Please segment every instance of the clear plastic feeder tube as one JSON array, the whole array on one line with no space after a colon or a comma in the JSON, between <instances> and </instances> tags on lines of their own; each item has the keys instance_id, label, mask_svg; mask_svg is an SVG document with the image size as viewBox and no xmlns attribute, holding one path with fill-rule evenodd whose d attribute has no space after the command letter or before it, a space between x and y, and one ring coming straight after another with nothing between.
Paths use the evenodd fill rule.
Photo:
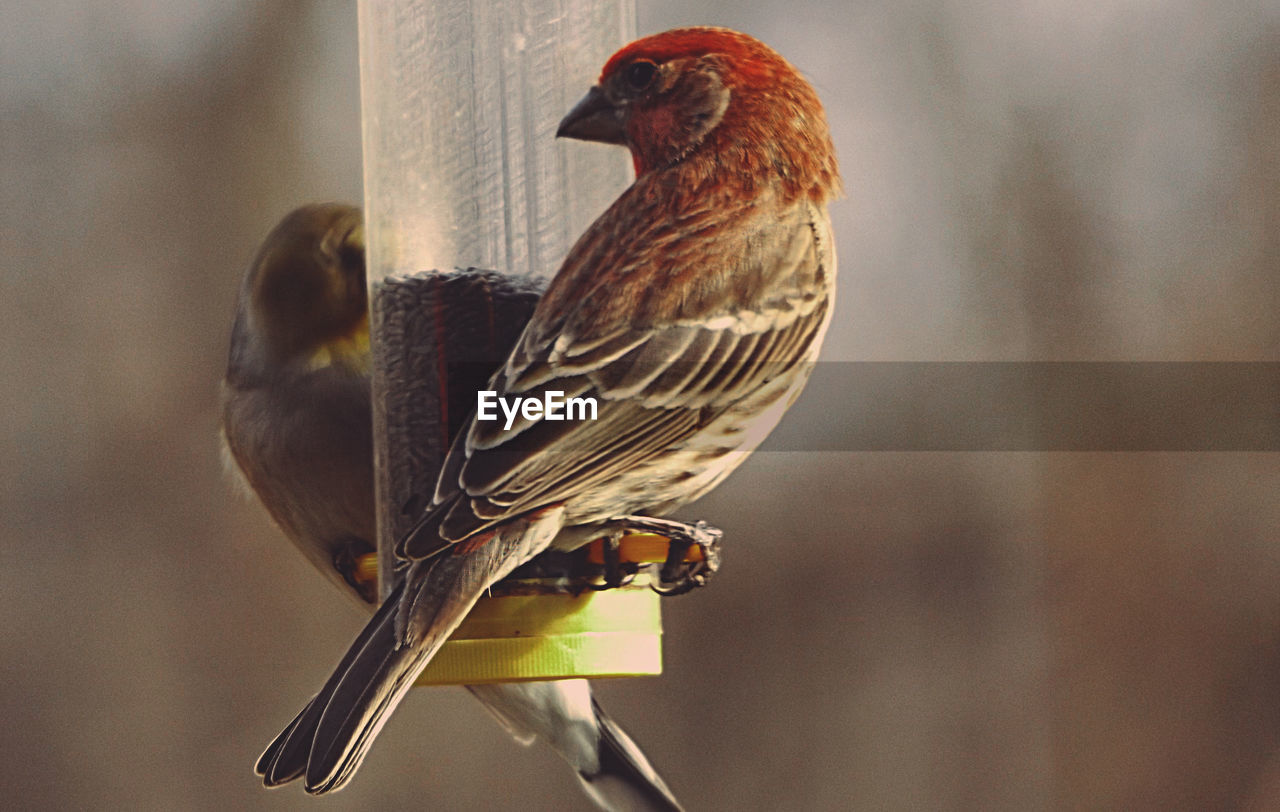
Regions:
<instances>
[{"instance_id":1,"label":"clear plastic feeder tube","mask_svg":"<svg viewBox=\"0 0 1280 812\"><path fill-rule=\"evenodd\" d=\"M551 276L574 240L628 183L626 152L615 147L555 140L556 124L596 79L606 58L634 35L634 0L360 0L359 12L365 203L368 225L371 281L388 274L475 267L519 275Z\"/></svg>"},{"instance_id":2,"label":"clear plastic feeder tube","mask_svg":"<svg viewBox=\"0 0 1280 812\"><path fill-rule=\"evenodd\" d=\"M518 279L495 294L484 284L488 322L504 327L527 315L540 285L555 272L575 239L629 183L629 162L622 148L554 139L557 123L594 82L607 57L634 36L635 0L359 0L359 23L367 258L372 306L373 376L378 501L380 588L387 594L393 542L405 532L429 497L447 444L447 430L461 418L442 385L440 358L472 362L478 369L492 358L458 358L465 348L512 340L510 334L456 338L456 346L445 348L478 305L456 305L471 293L442 288L454 269L486 269ZM439 313L455 305L457 319L445 326Z\"/></svg>"}]
</instances>

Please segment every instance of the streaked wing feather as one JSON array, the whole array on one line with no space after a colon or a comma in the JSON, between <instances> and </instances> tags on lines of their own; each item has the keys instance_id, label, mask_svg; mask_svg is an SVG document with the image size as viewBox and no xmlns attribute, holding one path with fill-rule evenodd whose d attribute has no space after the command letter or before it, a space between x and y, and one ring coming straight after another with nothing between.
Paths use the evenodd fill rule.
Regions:
<instances>
[{"instance_id":1,"label":"streaked wing feather","mask_svg":"<svg viewBox=\"0 0 1280 812\"><path fill-rule=\"evenodd\" d=\"M461 483L470 499L460 499L441 526L442 536L453 541L481 531L542 505L554 504L638 465L691 436L713 416L765 381L785 372L801 359L805 336L811 337L822 316L817 312L792 321L787 327L770 333L755 345L769 350L765 357L756 356L741 366L732 384L702 407L645 407L636 397L613 401L601 393L599 420L590 423L536 422L497 447L474 451L461 470ZM705 341L677 341L682 350L702 359L708 349ZM684 353L669 359L663 370L679 368ZM793 355L786 361L778 357L774 347L789 347ZM647 360L641 374L654 379L651 361Z\"/></svg>"},{"instance_id":2,"label":"streaked wing feather","mask_svg":"<svg viewBox=\"0 0 1280 812\"><path fill-rule=\"evenodd\" d=\"M693 340L679 359L671 364L658 375L653 378L645 389L642 405L652 408L677 405L671 401L687 394L689 382L707 366L718 366L721 360L713 356L720 344L721 335L716 331L702 329L697 330Z\"/></svg>"},{"instance_id":3,"label":"streaked wing feather","mask_svg":"<svg viewBox=\"0 0 1280 812\"><path fill-rule=\"evenodd\" d=\"M436 495L436 516L419 523L424 533L436 532L441 539L418 539L401 547L406 554L431 553L536 508L566 500L652 458L693 435L716 414L801 361L825 317L827 303L806 294L814 278L825 271L811 209L796 208L787 220L766 222L755 239L769 239L779 253L777 261L744 269L760 299L750 306L723 301L718 315L663 324L620 325L596 335L574 335L580 321L570 313L552 312L530 324L505 368L491 382L501 395L540 396L547 391L565 391L567 397L596 397L600 413L596 421L551 421L518 416L508 428L504 419L472 423L465 442L452 447ZM764 253L758 247L747 252L740 245L720 254L753 263ZM680 256L678 266L698 267L698 258ZM719 285L725 275L708 272L708 284Z\"/></svg>"},{"instance_id":4,"label":"streaked wing feather","mask_svg":"<svg viewBox=\"0 0 1280 812\"><path fill-rule=\"evenodd\" d=\"M651 332L648 339L625 355L592 371L589 375L602 396L612 400L648 395L648 385L666 370L679 365L698 332L705 332L702 328L693 326L677 326Z\"/></svg>"},{"instance_id":5,"label":"streaked wing feather","mask_svg":"<svg viewBox=\"0 0 1280 812\"><path fill-rule=\"evenodd\" d=\"M535 480L535 487L521 492L517 500L513 500L510 509L517 513L545 504L552 504L573 493L580 493L597 483L605 481L624 472L692 433L699 414L689 410L651 410L652 417L618 437L617 441L602 445L583 455L576 461ZM511 493L501 495L511 499Z\"/></svg>"},{"instance_id":6,"label":"streaked wing feather","mask_svg":"<svg viewBox=\"0 0 1280 812\"><path fill-rule=\"evenodd\" d=\"M698 377L689 381L681 397L672 401L672 405L680 405L688 407L699 407L724 397L725 385L748 361L761 339L761 333L741 335L724 330L716 349L717 363L707 365Z\"/></svg>"}]
</instances>

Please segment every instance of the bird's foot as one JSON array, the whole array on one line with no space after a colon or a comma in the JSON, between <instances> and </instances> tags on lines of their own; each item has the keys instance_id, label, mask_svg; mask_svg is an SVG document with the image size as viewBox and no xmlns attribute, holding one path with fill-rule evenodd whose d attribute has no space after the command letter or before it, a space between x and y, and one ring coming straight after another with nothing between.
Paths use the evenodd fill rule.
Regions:
<instances>
[{"instance_id":1,"label":"bird's foot","mask_svg":"<svg viewBox=\"0 0 1280 812\"><path fill-rule=\"evenodd\" d=\"M603 561L603 582L599 584L591 584L590 588L597 591L618 588L630 584L635 578L640 568L633 562L623 562L621 552L621 541L627 532L621 528L613 530L601 538L601 550Z\"/></svg>"},{"instance_id":2,"label":"bird's foot","mask_svg":"<svg viewBox=\"0 0 1280 812\"><path fill-rule=\"evenodd\" d=\"M360 539L353 539L336 547L333 557L333 566L347 584L351 586L366 602L377 604L377 568L376 553L372 546Z\"/></svg>"},{"instance_id":3,"label":"bird's foot","mask_svg":"<svg viewBox=\"0 0 1280 812\"><path fill-rule=\"evenodd\" d=\"M642 516L621 516L609 522L608 526L612 531L605 539L604 548L605 570L605 584L602 588L610 588L613 581L620 583L626 563L621 561L620 541L627 534L643 533L661 536L667 540L666 556L660 567L656 566L651 586L654 591L663 596L681 595L706 584L710 578L720 567L722 531L701 520L691 524L667 519ZM611 557L615 563L610 565Z\"/></svg>"}]
</instances>

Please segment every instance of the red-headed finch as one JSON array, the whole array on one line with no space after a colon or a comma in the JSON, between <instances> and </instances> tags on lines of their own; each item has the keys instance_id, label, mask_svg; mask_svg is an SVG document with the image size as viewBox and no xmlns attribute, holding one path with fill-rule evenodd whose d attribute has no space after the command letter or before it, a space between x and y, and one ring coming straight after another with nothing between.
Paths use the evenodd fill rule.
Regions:
<instances>
[{"instance_id":1,"label":"red-headed finch","mask_svg":"<svg viewBox=\"0 0 1280 812\"><path fill-rule=\"evenodd\" d=\"M227 452L282 531L319 570L372 612L375 602L375 580L356 569L357 558L374 549L375 523L369 339L361 210L340 204L305 205L286 216L267 237L247 272L240 294L222 397L222 428ZM544 739L570 764L592 798L609 798L614 806L679 808L670 792L642 752L594 700L586 680L469 686L472 692L522 744ZM289 782L305 771L310 742L303 748L270 750L257 767L268 787ZM495 280L476 273L473 286L488 292Z\"/></svg>"},{"instance_id":2,"label":"red-headed finch","mask_svg":"<svg viewBox=\"0 0 1280 812\"><path fill-rule=\"evenodd\" d=\"M515 420L472 421L449 451L430 508L397 548L408 564L404 577L314 699L272 747L309 746L304 783L313 794L337 790L351 778L383 724L439 647L489 586L549 546L571 547L606 534L629 514L665 514L699 497L724 479L766 436L801 390L812 369L831 313L836 264L826 203L838 192L837 166L822 107L812 88L784 58L752 37L718 28L688 28L651 36L626 46L607 62L597 84L561 123L557 135L628 146L637 179L573 246L506 363L490 382L501 397L542 397L552 391L599 402L596 420L550 421L523 410Z\"/></svg>"}]
</instances>

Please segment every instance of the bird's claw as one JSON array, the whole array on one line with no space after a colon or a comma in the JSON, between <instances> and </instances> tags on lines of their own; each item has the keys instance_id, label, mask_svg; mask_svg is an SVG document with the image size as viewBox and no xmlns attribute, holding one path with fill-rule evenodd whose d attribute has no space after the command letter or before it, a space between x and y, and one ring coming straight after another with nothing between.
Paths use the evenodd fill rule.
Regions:
<instances>
[{"instance_id":1,"label":"bird's claw","mask_svg":"<svg viewBox=\"0 0 1280 812\"><path fill-rule=\"evenodd\" d=\"M589 584L591 590L600 591L617 588L629 585L636 578L637 568L632 567L628 570L621 560L620 550L621 544L621 534L611 534L603 539L603 558L604 580L601 584Z\"/></svg>"},{"instance_id":2,"label":"bird's claw","mask_svg":"<svg viewBox=\"0 0 1280 812\"><path fill-rule=\"evenodd\" d=\"M356 591L364 601L377 604L377 577L376 562L370 568L367 556L375 553L374 548L367 542L360 539L352 538L334 548L332 563L334 568L346 583Z\"/></svg>"},{"instance_id":3,"label":"bird's claw","mask_svg":"<svg viewBox=\"0 0 1280 812\"><path fill-rule=\"evenodd\" d=\"M720 567L722 531L701 520L691 524L667 519L643 516L621 516L609 523L617 530L605 540L605 584L598 588L609 588L610 570L610 556L618 557L618 540L625 533L650 533L665 537L668 541L668 550L665 563L652 565L650 588L663 597L681 595L705 584ZM694 545L702 550L701 560L685 561L688 552ZM615 573L625 565L615 565Z\"/></svg>"},{"instance_id":4,"label":"bird's claw","mask_svg":"<svg viewBox=\"0 0 1280 812\"><path fill-rule=\"evenodd\" d=\"M670 536L667 559L658 570L650 585L654 592L664 597L680 595L705 585L720 567L722 531L700 520L692 525L686 525L688 531L685 535ZM688 550L695 545L702 549L702 560L686 561Z\"/></svg>"}]
</instances>

